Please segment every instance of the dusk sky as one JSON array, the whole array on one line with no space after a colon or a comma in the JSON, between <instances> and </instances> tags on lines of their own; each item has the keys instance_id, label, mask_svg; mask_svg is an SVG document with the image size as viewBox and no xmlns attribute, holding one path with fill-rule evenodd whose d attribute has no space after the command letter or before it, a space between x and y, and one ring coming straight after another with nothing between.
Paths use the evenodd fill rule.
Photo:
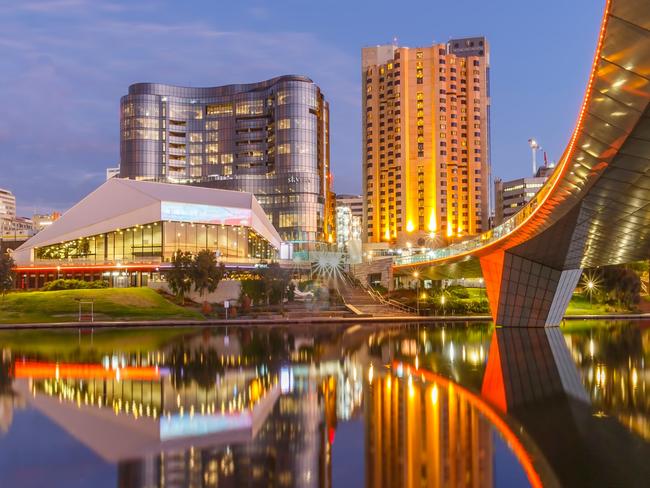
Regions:
<instances>
[{"instance_id":1,"label":"dusk sky","mask_svg":"<svg viewBox=\"0 0 650 488\"><path fill-rule=\"evenodd\" d=\"M117 165L119 158L119 99L134 82L157 82L191 86L211 86L259 81L283 74L309 75L322 89L331 105L331 136L334 188L337 193L357 193L361 191L360 47L390 43L395 36L401 46L422 46L456 37L485 35L491 46L492 125L492 175L507 178L527 175L532 170L527 139L534 135L553 160L560 157L576 119L593 56L604 0L549 0L541 2L467 0L418 2L350 1L236 1L0 0L0 186L16 193L20 215L31 216L33 211L65 210L104 181L106 168Z\"/></svg>"}]
</instances>

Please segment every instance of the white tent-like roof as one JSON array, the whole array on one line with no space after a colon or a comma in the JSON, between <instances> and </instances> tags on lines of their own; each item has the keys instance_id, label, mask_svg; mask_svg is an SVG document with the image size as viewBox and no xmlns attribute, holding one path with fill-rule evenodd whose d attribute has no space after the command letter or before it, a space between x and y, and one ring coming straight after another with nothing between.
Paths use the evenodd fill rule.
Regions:
<instances>
[{"instance_id":1,"label":"white tent-like roof","mask_svg":"<svg viewBox=\"0 0 650 488\"><path fill-rule=\"evenodd\" d=\"M57 221L27 241L14 252L13 256L18 266L31 263L32 249L153 222L170 220L246 226L251 228L279 250L282 240L252 193L114 178L107 181L61 216Z\"/></svg>"}]
</instances>

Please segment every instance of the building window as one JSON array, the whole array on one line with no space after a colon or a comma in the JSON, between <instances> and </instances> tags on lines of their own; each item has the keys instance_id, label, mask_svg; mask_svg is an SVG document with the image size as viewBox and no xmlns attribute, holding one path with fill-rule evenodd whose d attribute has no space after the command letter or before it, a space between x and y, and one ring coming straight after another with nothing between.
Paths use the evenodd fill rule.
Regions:
<instances>
[{"instance_id":1,"label":"building window","mask_svg":"<svg viewBox=\"0 0 650 488\"><path fill-rule=\"evenodd\" d=\"M220 103L222 104L208 105L206 108L207 117L208 116L232 115L232 111L233 111L231 103Z\"/></svg>"}]
</instances>

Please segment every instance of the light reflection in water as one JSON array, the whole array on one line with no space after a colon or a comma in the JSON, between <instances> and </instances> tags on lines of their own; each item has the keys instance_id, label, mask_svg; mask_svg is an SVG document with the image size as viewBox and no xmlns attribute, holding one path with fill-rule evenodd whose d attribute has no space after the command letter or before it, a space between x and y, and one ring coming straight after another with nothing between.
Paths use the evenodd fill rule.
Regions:
<instances>
[{"instance_id":1,"label":"light reflection in water","mask_svg":"<svg viewBox=\"0 0 650 488\"><path fill-rule=\"evenodd\" d=\"M102 332L95 333L92 344L78 343L74 333L56 349L43 346L53 339L46 333L31 333L31 342L0 334L2 353L0 416L0 455L8 448L29 448L29 439L12 439L12 423L20 423L28 411L35 411L63 429L81 445L115 468L115 487L168 486L173 479L178 486L332 486L340 467L334 462L338 452L368 486L492 486L502 470L517 471L534 486L543 478L555 480L554 465L543 460L549 452L529 454L532 441L520 401L517 407L504 385L504 406L485 394L484 373L493 353L494 333L485 326L358 329L345 335L344 330L325 329L310 333L289 328L268 330L234 329L226 337L221 329L184 331L153 346L131 345L128 330L106 338L104 345ZM561 344L589 398L582 408L615 420L635 436L648 439L649 398L647 394L649 331L634 325L582 330L565 334ZM344 423L360 424L364 448L354 452L336 433ZM510 446L510 461L497 460L498 445ZM506 386L513 376L503 368L501 380ZM502 365L512 353L500 347ZM548 357L558 358L557 343ZM554 396L564 389L549 390Z\"/></svg>"}]
</instances>

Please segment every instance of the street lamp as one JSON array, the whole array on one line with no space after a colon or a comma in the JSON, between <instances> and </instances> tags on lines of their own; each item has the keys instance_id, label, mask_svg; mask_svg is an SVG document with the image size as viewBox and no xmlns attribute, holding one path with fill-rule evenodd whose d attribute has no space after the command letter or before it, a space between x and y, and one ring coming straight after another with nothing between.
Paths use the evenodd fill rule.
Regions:
<instances>
[{"instance_id":1,"label":"street lamp","mask_svg":"<svg viewBox=\"0 0 650 488\"><path fill-rule=\"evenodd\" d=\"M443 294L441 296L441 302L443 309L443 317L445 314L445 301L444 291Z\"/></svg>"},{"instance_id":2,"label":"street lamp","mask_svg":"<svg viewBox=\"0 0 650 488\"><path fill-rule=\"evenodd\" d=\"M57 270L57 280L60 279L60 275L61 267L59 264L56 268Z\"/></svg>"},{"instance_id":3,"label":"street lamp","mask_svg":"<svg viewBox=\"0 0 650 488\"><path fill-rule=\"evenodd\" d=\"M589 280L587 284L587 287L589 291L590 303L590 305L592 305L592 301L593 291L595 284L593 281L594 280Z\"/></svg>"},{"instance_id":4,"label":"street lamp","mask_svg":"<svg viewBox=\"0 0 650 488\"><path fill-rule=\"evenodd\" d=\"M419 303L419 275L418 271L413 272L413 277L416 278L416 308L417 314L419 317L420 312Z\"/></svg>"}]
</instances>

